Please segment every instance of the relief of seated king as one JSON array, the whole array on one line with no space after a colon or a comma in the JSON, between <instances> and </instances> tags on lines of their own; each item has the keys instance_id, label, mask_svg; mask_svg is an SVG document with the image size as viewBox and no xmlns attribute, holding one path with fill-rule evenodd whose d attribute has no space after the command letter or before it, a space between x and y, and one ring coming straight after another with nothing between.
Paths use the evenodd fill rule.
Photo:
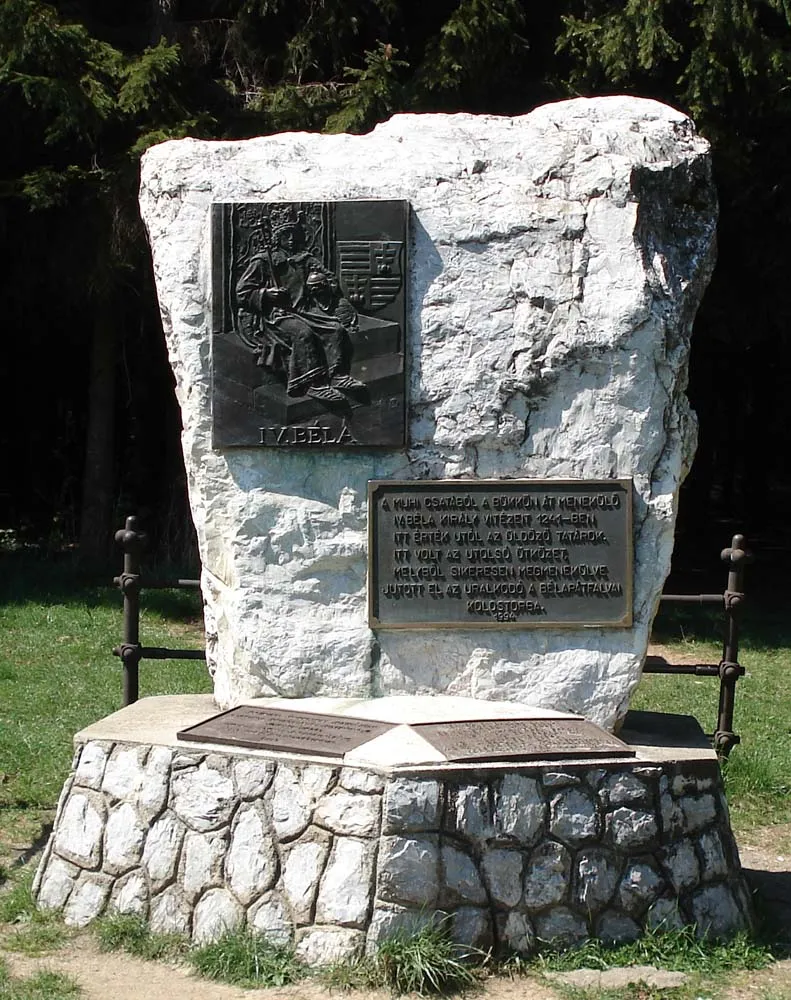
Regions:
<instances>
[{"instance_id":1,"label":"relief of seated king","mask_svg":"<svg viewBox=\"0 0 791 1000\"><path fill-rule=\"evenodd\" d=\"M257 364L284 383L288 397L311 397L331 407L335 404L348 405L349 397L361 402L368 402L366 385L350 375L353 348L350 334L358 328L358 312L342 294L336 277L315 254L305 247L305 232L298 220L278 227L268 240L264 252L255 253L236 284L237 306L253 318L257 329L258 356Z\"/></svg>"}]
</instances>

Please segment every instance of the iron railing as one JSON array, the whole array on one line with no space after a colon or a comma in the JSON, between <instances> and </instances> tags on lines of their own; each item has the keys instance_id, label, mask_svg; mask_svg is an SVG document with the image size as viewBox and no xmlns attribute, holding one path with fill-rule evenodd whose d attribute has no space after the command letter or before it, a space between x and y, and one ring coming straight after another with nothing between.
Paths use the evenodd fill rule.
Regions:
<instances>
[{"instance_id":1,"label":"iron railing","mask_svg":"<svg viewBox=\"0 0 791 1000\"><path fill-rule=\"evenodd\" d=\"M643 672L654 673L719 677L720 685L717 726L712 736L713 745L719 756L727 758L732 748L741 741L733 729L736 683L745 672L738 660L741 619L745 600L744 585L744 569L752 560L752 555L745 547L744 535L735 534L730 546L722 551L721 558L729 566L726 590L721 594L705 594L689 595L663 594L659 600L664 603L719 605L725 614L725 632L722 656L718 663L671 664L663 657L647 656Z\"/></svg>"},{"instance_id":2,"label":"iron railing","mask_svg":"<svg viewBox=\"0 0 791 1000\"><path fill-rule=\"evenodd\" d=\"M139 633L140 615L140 592L143 586L140 557L147 537L139 531L137 517L131 516L126 518L125 527L116 533L115 540L124 550L123 574L113 579L123 593L123 634L121 644L113 648L112 652L121 659L123 667L123 705L128 706L139 699L139 664L142 659L181 659L206 660L205 650L178 649L144 646L140 643ZM148 589L197 588L201 585L199 580L187 579L165 580L147 580L144 585Z\"/></svg>"},{"instance_id":3,"label":"iron railing","mask_svg":"<svg viewBox=\"0 0 791 1000\"><path fill-rule=\"evenodd\" d=\"M720 681L717 727L712 736L713 746L721 757L726 757L741 738L733 731L736 683L745 671L738 661L740 625L744 602L744 568L753 558L744 546L744 537L739 534L733 536L731 546L722 551L720 558L729 565L727 587L723 594L662 594L660 601L664 603L718 605L723 609L726 625L722 657L718 663L672 664L662 657L647 656L643 670L648 673L718 677ZM113 654L120 658L123 666L123 705L129 705L139 699L139 665L142 660L185 659L206 660L206 651L145 646L140 643L140 592L143 586L140 557L146 541L145 535L139 530L137 517L131 516L126 519L124 528L116 533L115 540L124 550L123 574L113 579L123 593L123 636L121 644L113 648ZM199 579L145 580L145 589L182 588L199 588Z\"/></svg>"}]
</instances>

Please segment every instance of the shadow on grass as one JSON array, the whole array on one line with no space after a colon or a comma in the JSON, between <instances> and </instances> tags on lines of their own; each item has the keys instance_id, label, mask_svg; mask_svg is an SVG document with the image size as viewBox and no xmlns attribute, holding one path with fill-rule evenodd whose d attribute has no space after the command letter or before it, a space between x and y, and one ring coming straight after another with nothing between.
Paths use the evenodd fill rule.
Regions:
<instances>
[{"instance_id":1,"label":"shadow on grass","mask_svg":"<svg viewBox=\"0 0 791 1000\"><path fill-rule=\"evenodd\" d=\"M0 605L22 605L29 602L66 605L75 604L88 609L101 607L122 610L122 595L113 581L113 573L102 574L81 569L72 553L29 549L22 551L0 551ZM146 589L144 585L141 601L143 607L171 620L190 622L202 616L202 603L199 588ZM173 568L149 570L144 563L142 579L175 581L179 578L194 578L195 571L180 572ZM120 574L123 565L120 554L115 574Z\"/></svg>"},{"instance_id":2,"label":"shadow on grass","mask_svg":"<svg viewBox=\"0 0 791 1000\"><path fill-rule=\"evenodd\" d=\"M791 955L791 872L744 868L743 871L752 892L760 939L769 947L775 959L788 959Z\"/></svg>"},{"instance_id":3,"label":"shadow on grass","mask_svg":"<svg viewBox=\"0 0 791 1000\"><path fill-rule=\"evenodd\" d=\"M675 605L668 603L661 605L653 625L652 640L661 643L693 643L697 642L721 644L724 640L727 620L724 609L718 606ZM740 646L746 650L761 652L791 647L791 630L787 611L772 607L763 607L755 603L751 604L748 595L740 625Z\"/></svg>"}]
</instances>

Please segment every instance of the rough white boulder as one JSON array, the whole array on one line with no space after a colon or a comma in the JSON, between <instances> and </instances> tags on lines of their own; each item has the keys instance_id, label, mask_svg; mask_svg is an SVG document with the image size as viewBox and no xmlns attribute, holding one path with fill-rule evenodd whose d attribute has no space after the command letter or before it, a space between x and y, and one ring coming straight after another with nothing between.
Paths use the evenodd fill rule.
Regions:
<instances>
[{"instance_id":1,"label":"rough white boulder","mask_svg":"<svg viewBox=\"0 0 791 1000\"><path fill-rule=\"evenodd\" d=\"M670 562L677 493L694 449L695 425L684 394L690 327L713 262L715 205L707 146L684 115L653 101L613 97L553 104L517 118L398 115L366 136L285 134L239 142L174 141L152 148L143 159L141 204L152 247L162 315L183 416L183 444L201 556L215 696L223 708L251 697L442 692L576 711L610 728L622 718L640 674L649 628ZM406 352L408 379L407 448L382 451L212 449L210 401L210 207L214 202L347 200L404 199L411 204ZM367 489L368 479L603 478L630 477L634 482L634 625L627 629L432 630L372 633L366 623Z\"/></svg>"}]
</instances>

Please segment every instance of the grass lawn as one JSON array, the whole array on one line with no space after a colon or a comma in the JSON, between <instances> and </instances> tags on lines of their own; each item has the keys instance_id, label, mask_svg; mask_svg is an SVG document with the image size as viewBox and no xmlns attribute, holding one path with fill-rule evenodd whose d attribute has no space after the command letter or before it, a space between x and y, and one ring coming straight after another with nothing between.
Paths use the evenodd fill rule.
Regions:
<instances>
[{"instance_id":1,"label":"grass lawn","mask_svg":"<svg viewBox=\"0 0 791 1000\"><path fill-rule=\"evenodd\" d=\"M0 945L10 952L33 956L61 951L74 934L56 917L35 910L28 891L33 866L16 867L44 838L71 761L74 732L121 707L122 669L111 650L121 639L121 597L116 588L79 582L68 567L0 553L0 887L0 925L7 924ZM733 750L725 772L734 825L740 830L791 821L788 787L791 774L791 693L785 679L791 671L791 637L781 614L764 611L749 615L740 658L748 673L738 685L735 727L744 741ZM566 1000L693 1000L723 997L734 970L757 969L771 961L767 948L740 938L719 951L704 948L686 931L679 936L645 937L635 946L641 953L597 955L588 949L563 959L571 969L583 963L597 969L648 960L662 967L690 970L691 980L680 990L646 990L640 986L618 991L583 991L555 983L550 992L542 980L541 995ZM108 917L97 929L102 947L123 948L139 956L188 960L201 975L249 985L282 985L304 975L292 952L269 948L264 955L261 942L239 933L207 948L187 950L184 942L152 936L147 927L120 926ZM405 953L383 953L374 960L335 970L336 978L325 981L328 987L420 988L439 975L472 974L451 955L451 965L435 950L417 952L412 938ZM200 649L203 640L200 598L197 591L152 591L144 594L141 637L144 644ZM722 616L706 608L664 607L656 624L654 640L662 644L668 659L720 660ZM633 702L634 708L693 714L710 733L716 721L718 682L713 678L653 676L643 678ZM212 685L201 661L143 661L140 670L140 695L209 691ZM0 954L0 997L16 1000L60 1000L81 995L75 981L53 969L14 977ZM750 994L762 1000L791 1000L784 982L779 992L770 986L756 986ZM544 968L541 957L521 969L532 974Z\"/></svg>"},{"instance_id":2,"label":"grass lawn","mask_svg":"<svg viewBox=\"0 0 791 1000\"><path fill-rule=\"evenodd\" d=\"M122 671L120 660L111 654L112 647L121 641L121 594L113 585L101 587L75 581L67 566L32 561L14 554L0 555L0 835L24 844L40 821L41 811L54 807L71 762L74 733L122 706ZM197 591L149 591L145 596L140 630L143 644L200 649L202 638L200 597ZM140 668L140 695L209 691L212 687L203 661L142 661ZM0 865L5 860L0 846Z\"/></svg>"},{"instance_id":3,"label":"grass lawn","mask_svg":"<svg viewBox=\"0 0 791 1000\"><path fill-rule=\"evenodd\" d=\"M791 626L783 612L747 607L739 660L747 672L737 683L734 728L743 740L732 752L724 770L733 823L738 830L791 821L791 685ZM692 657L698 662L718 662L722 652L723 616L710 608L663 605L654 626L654 640L666 646L666 658L673 663L674 655ZM644 675L632 703L633 708L695 715L708 734L716 728L719 682L714 678L688 676Z\"/></svg>"},{"instance_id":4,"label":"grass lawn","mask_svg":"<svg viewBox=\"0 0 791 1000\"><path fill-rule=\"evenodd\" d=\"M67 565L49 564L12 553L0 556L0 843L12 829L14 839L24 842L40 823L41 810L52 810L70 765L74 732L120 707L122 670L111 650L121 639L121 595L115 587L79 583ZM791 820L791 739L791 691L787 679L791 674L791 634L780 613L749 614L740 658L748 673L738 684L735 727L744 742L734 749L725 771L734 822L741 829ZM202 642L200 598L197 591L149 591L144 594L141 633L143 644L199 648ZM718 682L712 678L654 676L644 677L632 705L636 708L694 714L709 733L716 721ZM679 653L715 663L720 657L722 617L710 609L664 606L656 623L655 639L669 646L668 659ZM210 691L210 680L202 661L143 661L140 668L140 695Z\"/></svg>"}]
</instances>

